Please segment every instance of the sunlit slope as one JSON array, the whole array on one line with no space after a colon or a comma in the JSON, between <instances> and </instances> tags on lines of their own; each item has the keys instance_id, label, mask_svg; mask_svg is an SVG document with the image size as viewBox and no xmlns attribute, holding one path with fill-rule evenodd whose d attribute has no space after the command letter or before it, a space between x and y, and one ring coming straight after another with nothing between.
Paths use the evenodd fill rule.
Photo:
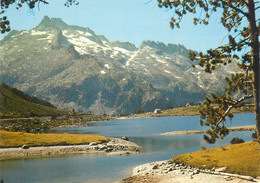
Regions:
<instances>
[{"instance_id":1,"label":"sunlit slope","mask_svg":"<svg viewBox=\"0 0 260 183\"><path fill-rule=\"evenodd\" d=\"M173 157L173 161L187 165L204 169L210 169L214 168L227 167L226 172L228 172L243 175L248 175L256 177L260 175L260 157L259 142L249 142L245 143L225 146L213 149L203 150L189 153Z\"/></svg>"},{"instance_id":2,"label":"sunlit slope","mask_svg":"<svg viewBox=\"0 0 260 183\"><path fill-rule=\"evenodd\" d=\"M20 147L24 145L25 144L32 147L35 146L44 146L65 145L86 144L87 144L91 142L103 142L108 141L108 138L106 137L96 135L78 134L35 134L31 133L15 132L9 132L1 130L0 131L0 146L3 147Z\"/></svg>"}]
</instances>

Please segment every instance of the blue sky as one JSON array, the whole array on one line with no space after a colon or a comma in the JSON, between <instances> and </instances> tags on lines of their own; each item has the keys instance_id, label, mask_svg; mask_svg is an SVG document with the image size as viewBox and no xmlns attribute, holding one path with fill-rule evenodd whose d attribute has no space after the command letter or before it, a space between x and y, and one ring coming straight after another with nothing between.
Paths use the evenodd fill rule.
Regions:
<instances>
[{"instance_id":1,"label":"blue sky","mask_svg":"<svg viewBox=\"0 0 260 183\"><path fill-rule=\"evenodd\" d=\"M25 6L19 10L17 10L13 7L7 8L7 15L11 23L11 29L24 30L31 29L38 25L44 16L62 18L67 24L83 26L91 28L96 34L105 36L111 41L128 41L134 43L137 47L141 44L143 40L147 40L160 41L166 43L182 44L188 48L199 51L205 51L210 48L216 48L227 41L222 39L225 37L226 33L219 20L216 16L211 18L209 26L201 25L193 26L193 16L188 16L183 19L180 29L171 29L169 25L170 19L174 14L171 10L160 9L157 4L157 0L97 0L79 0L79 5L68 8L64 6L65 0L49 0L49 5L44 5L42 4L33 11L31 11ZM1 40L4 35L0 35Z\"/></svg>"}]
</instances>

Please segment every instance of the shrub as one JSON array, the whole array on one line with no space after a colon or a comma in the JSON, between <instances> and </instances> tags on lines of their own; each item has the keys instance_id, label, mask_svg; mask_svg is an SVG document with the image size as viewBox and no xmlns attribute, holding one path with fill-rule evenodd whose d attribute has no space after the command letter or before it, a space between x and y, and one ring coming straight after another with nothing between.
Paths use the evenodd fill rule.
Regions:
<instances>
[{"instance_id":1,"label":"shrub","mask_svg":"<svg viewBox=\"0 0 260 183\"><path fill-rule=\"evenodd\" d=\"M144 113L144 110L141 108L138 109L138 110L133 113L138 114Z\"/></svg>"},{"instance_id":2,"label":"shrub","mask_svg":"<svg viewBox=\"0 0 260 183\"><path fill-rule=\"evenodd\" d=\"M244 143L245 141L243 139L236 137L235 137L229 142L232 144Z\"/></svg>"},{"instance_id":3,"label":"shrub","mask_svg":"<svg viewBox=\"0 0 260 183\"><path fill-rule=\"evenodd\" d=\"M206 150L207 148L203 146L201 148L202 150Z\"/></svg>"},{"instance_id":4,"label":"shrub","mask_svg":"<svg viewBox=\"0 0 260 183\"><path fill-rule=\"evenodd\" d=\"M253 139L257 139L257 135L255 131L253 134L252 132L252 137Z\"/></svg>"}]
</instances>

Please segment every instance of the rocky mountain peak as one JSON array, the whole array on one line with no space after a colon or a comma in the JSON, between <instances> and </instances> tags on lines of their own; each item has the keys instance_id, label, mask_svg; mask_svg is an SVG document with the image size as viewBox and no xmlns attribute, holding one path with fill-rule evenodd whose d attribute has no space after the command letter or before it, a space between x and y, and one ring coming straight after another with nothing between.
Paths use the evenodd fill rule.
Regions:
<instances>
[{"instance_id":1,"label":"rocky mountain peak","mask_svg":"<svg viewBox=\"0 0 260 183\"><path fill-rule=\"evenodd\" d=\"M114 47L118 47L123 48L129 51L136 51L137 50L136 46L132 43L128 42L124 42L114 41L116 42L111 42L111 45Z\"/></svg>"},{"instance_id":2,"label":"rocky mountain peak","mask_svg":"<svg viewBox=\"0 0 260 183\"><path fill-rule=\"evenodd\" d=\"M62 30L66 29L70 26L64 22L61 18L51 18L50 20L51 24L52 24L58 27Z\"/></svg>"},{"instance_id":3,"label":"rocky mountain peak","mask_svg":"<svg viewBox=\"0 0 260 183\"><path fill-rule=\"evenodd\" d=\"M179 55L188 56L188 51L185 47L185 46L178 44L167 44L157 41L158 42L148 40L144 40L146 41L143 41L140 47L141 49L148 46L148 47L159 50L160 52L160 54L165 53L172 55L176 54Z\"/></svg>"},{"instance_id":4,"label":"rocky mountain peak","mask_svg":"<svg viewBox=\"0 0 260 183\"><path fill-rule=\"evenodd\" d=\"M95 35L94 31L89 28L85 28L75 25L69 25L64 22L61 18L49 18L48 16L44 16L44 17L40 23L36 28L37 30L46 31L51 29L66 30L76 30L90 33L91 35Z\"/></svg>"},{"instance_id":5,"label":"rocky mountain peak","mask_svg":"<svg viewBox=\"0 0 260 183\"><path fill-rule=\"evenodd\" d=\"M55 21L53 21L47 16L45 16L40 23L36 28L38 30L45 31L51 29L59 29L59 25L58 27L55 23Z\"/></svg>"},{"instance_id":6,"label":"rocky mountain peak","mask_svg":"<svg viewBox=\"0 0 260 183\"><path fill-rule=\"evenodd\" d=\"M135 45L129 42L110 42L104 35L96 35L90 28L86 28L74 25L68 25L59 18L50 18L46 16L36 28L31 30L17 31L13 31L8 34L4 40L0 41L0 69L1 67L0 77L2 81L10 85L27 92L32 95L45 99L62 108L99 114L131 113L141 108L145 111L152 111L157 108L163 108L172 105L184 105L190 102L197 103L203 100L206 95L210 93L223 92L225 85L225 77L238 70L237 66L219 68L212 74L205 73L201 67L195 63L194 69L191 62L188 57L188 49L182 45L176 44L168 44L149 40L143 41L142 45L137 49Z\"/></svg>"}]
</instances>

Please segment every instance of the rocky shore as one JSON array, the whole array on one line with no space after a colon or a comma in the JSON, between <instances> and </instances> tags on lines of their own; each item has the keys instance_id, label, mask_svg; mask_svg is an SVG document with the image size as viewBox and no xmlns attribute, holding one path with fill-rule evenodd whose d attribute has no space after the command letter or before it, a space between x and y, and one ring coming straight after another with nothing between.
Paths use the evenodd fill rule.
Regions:
<instances>
[{"instance_id":1,"label":"rocky shore","mask_svg":"<svg viewBox=\"0 0 260 183\"><path fill-rule=\"evenodd\" d=\"M161 135L182 135L197 134L201 134L206 133L206 130L187 130L185 131L175 131L162 133ZM230 132L231 131L254 131L256 130L256 126L254 125L247 125L249 126L244 126L230 127L228 128Z\"/></svg>"},{"instance_id":2,"label":"rocky shore","mask_svg":"<svg viewBox=\"0 0 260 183\"><path fill-rule=\"evenodd\" d=\"M128 155L133 154L140 153L140 151L141 147L134 143L129 141L125 138L110 138L108 142L99 144L95 142L83 145L56 146L29 147L23 148L0 148L0 160L14 159L27 158L39 157L54 156L66 155L77 154L92 154L99 153L97 154L116 155Z\"/></svg>"},{"instance_id":3,"label":"rocky shore","mask_svg":"<svg viewBox=\"0 0 260 183\"><path fill-rule=\"evenodd\" d=\"M170 159L167 161L162 161L144 164L137 167L133 169L133 173L131 177L121 180L121 183L140 183L138 182L147 183L183 183L181 182L190 183L205 183L203 182L218 183L224 182L235 183L260 182L260 179L256 179L252 177L248 176L244 176L235 174L225 173L226 167L216 168L218 169L212 168L214 169L208 170L200 169L173 163Z\"/></svg>"}]
</instances>

